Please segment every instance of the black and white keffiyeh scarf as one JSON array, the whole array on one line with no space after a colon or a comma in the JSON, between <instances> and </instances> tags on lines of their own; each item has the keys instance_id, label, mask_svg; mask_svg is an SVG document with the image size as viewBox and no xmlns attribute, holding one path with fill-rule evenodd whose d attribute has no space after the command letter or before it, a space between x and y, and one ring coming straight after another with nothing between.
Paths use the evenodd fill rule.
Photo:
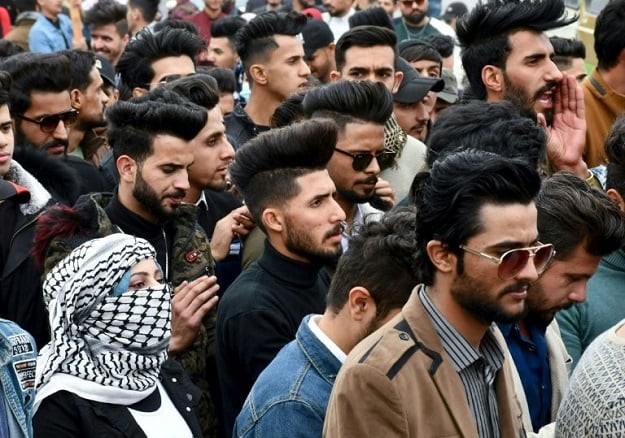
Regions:
<instances>
[{"instance_id":1,"label":"black and white keffiyeh scarf","mask_svg":"<svg viewBox=\"0 0 625 438\"><path fill-rule=\"evenodd\" d=\"M143 399L154 390L162 362L166 359L168 342L170 337L170 289L166 284L139 290L130 291L115 297L112 292L129 269L141 260L156 259L155 249L146 240L123 234L114 234L103 238L92 240L78 247L52 269L46 277L43 288L50 315L52 339L42 350L38 358L36 382L37 386L36 409L44 398L61 390L67 390L87 399L114 404L129 405Z\"/></svg>"}]
</instances>

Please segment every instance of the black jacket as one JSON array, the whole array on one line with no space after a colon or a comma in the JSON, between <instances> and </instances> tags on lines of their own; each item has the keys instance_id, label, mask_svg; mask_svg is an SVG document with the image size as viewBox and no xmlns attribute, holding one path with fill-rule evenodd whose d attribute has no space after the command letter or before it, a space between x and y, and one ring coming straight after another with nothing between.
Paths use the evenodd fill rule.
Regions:
<instances>
[{"instance_id":1,"label":"black jacket","mask_svg":"<svg viewBox=\"0 0 625 438\"><path fill-rule=\"evenodd\" d=\"M146 436L125 406L91 401L66 391L62 391L49 396L42 402L33 418L34 436L44 438L72 437L81 438L93 437L102 438L130 437L145 438ZM194 437L203 437L198 419L197 406L200 395L200 391L191 382L178 363L172 360L168 360L162 364L159 378L171 400L191 430Z\"/></svg>"},{"instance_id":2,"label":"black jacket","mask_svg":"<svg viewBox=\"0 0 625 438\"><path fill-rule=\"evenodd\" d=\"M228 139L235 150L237 150L250 139L255 137L259 134L270 129L270 127L266 126L256 125L245 112L241 104L237 104L232 113L228 114L224 119L224 122Z\"/></svg>"}]
</instances>

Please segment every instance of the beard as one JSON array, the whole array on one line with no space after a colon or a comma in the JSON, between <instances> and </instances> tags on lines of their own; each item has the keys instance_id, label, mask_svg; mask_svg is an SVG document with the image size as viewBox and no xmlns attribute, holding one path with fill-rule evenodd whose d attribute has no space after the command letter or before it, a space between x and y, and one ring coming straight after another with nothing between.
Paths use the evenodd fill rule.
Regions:
<instances>
[{"instance_id":1,"label":"beard","mask_svg":"<svg viewBox=\"0 0 625 438\"><path fill-rule=\"evenodd\" d=\"M342 248L340 244L334 249L326 249L315 244L307 229L296 225L287 215L285 219L286 235L285 246L288 250L305 258L313 263L322 265L325 264L335 264L342 253ZM342 231L342 227L338 225L323 236L323 241L332 236Z\"/></svg>"},{"instance_id":2,"label":"beard","mask_svg":"<svg viewBox=\"0 0 625 438\"><path fill-rule=\"evenodd\" d=\"M354 190L342 189L337 188L339 195L344 199L353 204L359 204L371 201L375 195L375 188L369 191L364 192L358 192ZM371 184L375 185L377 182L377 177L373 176L363 180L355 182L358 183Z\"/></svg>"},{"instance_id":3,"label":"beard","mask_svg":"<svg viewBox=\"0 0 625 438\"><path fill-rule=\"evenodd\" d=\"M184 191L179 190L175 192L165 194L160 198L153 189L143 178L140 169L137 173L136 182L132 192L133 197L153 215L160 222L168 219L172 217L174 213L174 208L170 212L164 208L162 204L162 199L169 197L178 198L183 198L185 195Z\"/></svg>"},{"instance_id":4,"label":"beard","mask_svg":"<svg viewBox=\"0 0 625 438\"><path fill-rule=\"evenodd\" d=\"M408 24L416 26L420 24L422 22L426 15L426 13L422 11L415 11L410 14L406 15L402 15L404 19Z\"/></svg>"},{"instance_id":5,"label":"beard","mask_svg":"<svg viewBox=\"0 0 625 438\"><path fill-rule=\"evenodd\" d=\"M506 90L504 97L504 99L510 101L516 106L520 108L522 113L528 115L533 114L535 119L536 113L535 106L536 102L542 94L552 89L556 86L556 82L550 82L535 92L532 96L528 96L527 91L512 84L507 75L504 73L504 78ZM547 125L551 126L554 117L553 113L553 109L544 109L543 114L546 120Z\"/></svg>"},{"instance_id":6,"label":"beard","mask_svg":"<svg viewBox=\"0 0 625 438\"><path fill-rule=\"evenodd\" d=\"M461 272L459 276L454 281L451 287L451 295L459 305L470 313L475 318L482 323L489 324L493 322L502 323L509 323L519 321L525 314L525 304L522 311L512 313L508 311L498 302L500 298L510 291L518 290L524 287L529 287L530 282L518 282L505 288L494 297L487 292L488 286L478 279L467 275L466 272Z\"/></svg>"}]
</instances>

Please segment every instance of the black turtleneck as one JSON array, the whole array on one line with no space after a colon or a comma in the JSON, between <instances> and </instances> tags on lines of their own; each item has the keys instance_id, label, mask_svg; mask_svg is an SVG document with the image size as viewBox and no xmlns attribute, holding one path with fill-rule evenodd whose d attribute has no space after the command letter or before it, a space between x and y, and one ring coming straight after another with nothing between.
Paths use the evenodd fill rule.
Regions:
<instances>
[{"instance_id":1,"label":"black turtleneck","mask_svg":"<svg viewBox=\"0 0 625 438\"><path fill-rule=\"evenodd\" d=\"M157 254L157 260L168 280L172 282L171 265L171 250L173 246L173 239L171 227L171 221L167 221L159 223L153 223L144 219L140 216L123 206L119 199L117 194L115 194L105 209L106 212L112 223L119 227L124 233L133 235L144 239L154 246ZM169 259L169 266L165 263Z\"/></svg>"}]
</instances>

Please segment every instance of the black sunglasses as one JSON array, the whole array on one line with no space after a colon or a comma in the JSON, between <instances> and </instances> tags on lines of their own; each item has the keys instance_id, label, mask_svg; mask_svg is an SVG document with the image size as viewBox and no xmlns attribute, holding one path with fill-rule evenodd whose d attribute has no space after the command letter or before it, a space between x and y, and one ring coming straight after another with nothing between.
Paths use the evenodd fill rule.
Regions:
<instances>
[{"instance_id":1,"label":"black sunglasses","mask_svg":"<svg viewBox=\"0 0 625 438\"><path fill-rule=\"evenodd\" d=\"M352 159L352 168L356 171L363 171L368 167L374 158L376 159L380 168L383 169L390 167L393 163L396 153L384 151L376 154L370 153L351 153L335 147L335 151L351 157Z\"/></svg>"},{"instance_id":2,"label":"black sunglasses","mask_svg":"<svg viewBox=\"0 0 625 438\"><path fill-rule=\"evenodd\" d=\"M37 119L32 119L28 117L23 115L17 114L15 116L23 120L39 125L42 132L47 133L51 133L55 131L58 125L61 121L67 126L71 125L77 120L78 113L75 109L71 109L71 110L61 113L44 116Z\"/></svg>"}]
</instances>

